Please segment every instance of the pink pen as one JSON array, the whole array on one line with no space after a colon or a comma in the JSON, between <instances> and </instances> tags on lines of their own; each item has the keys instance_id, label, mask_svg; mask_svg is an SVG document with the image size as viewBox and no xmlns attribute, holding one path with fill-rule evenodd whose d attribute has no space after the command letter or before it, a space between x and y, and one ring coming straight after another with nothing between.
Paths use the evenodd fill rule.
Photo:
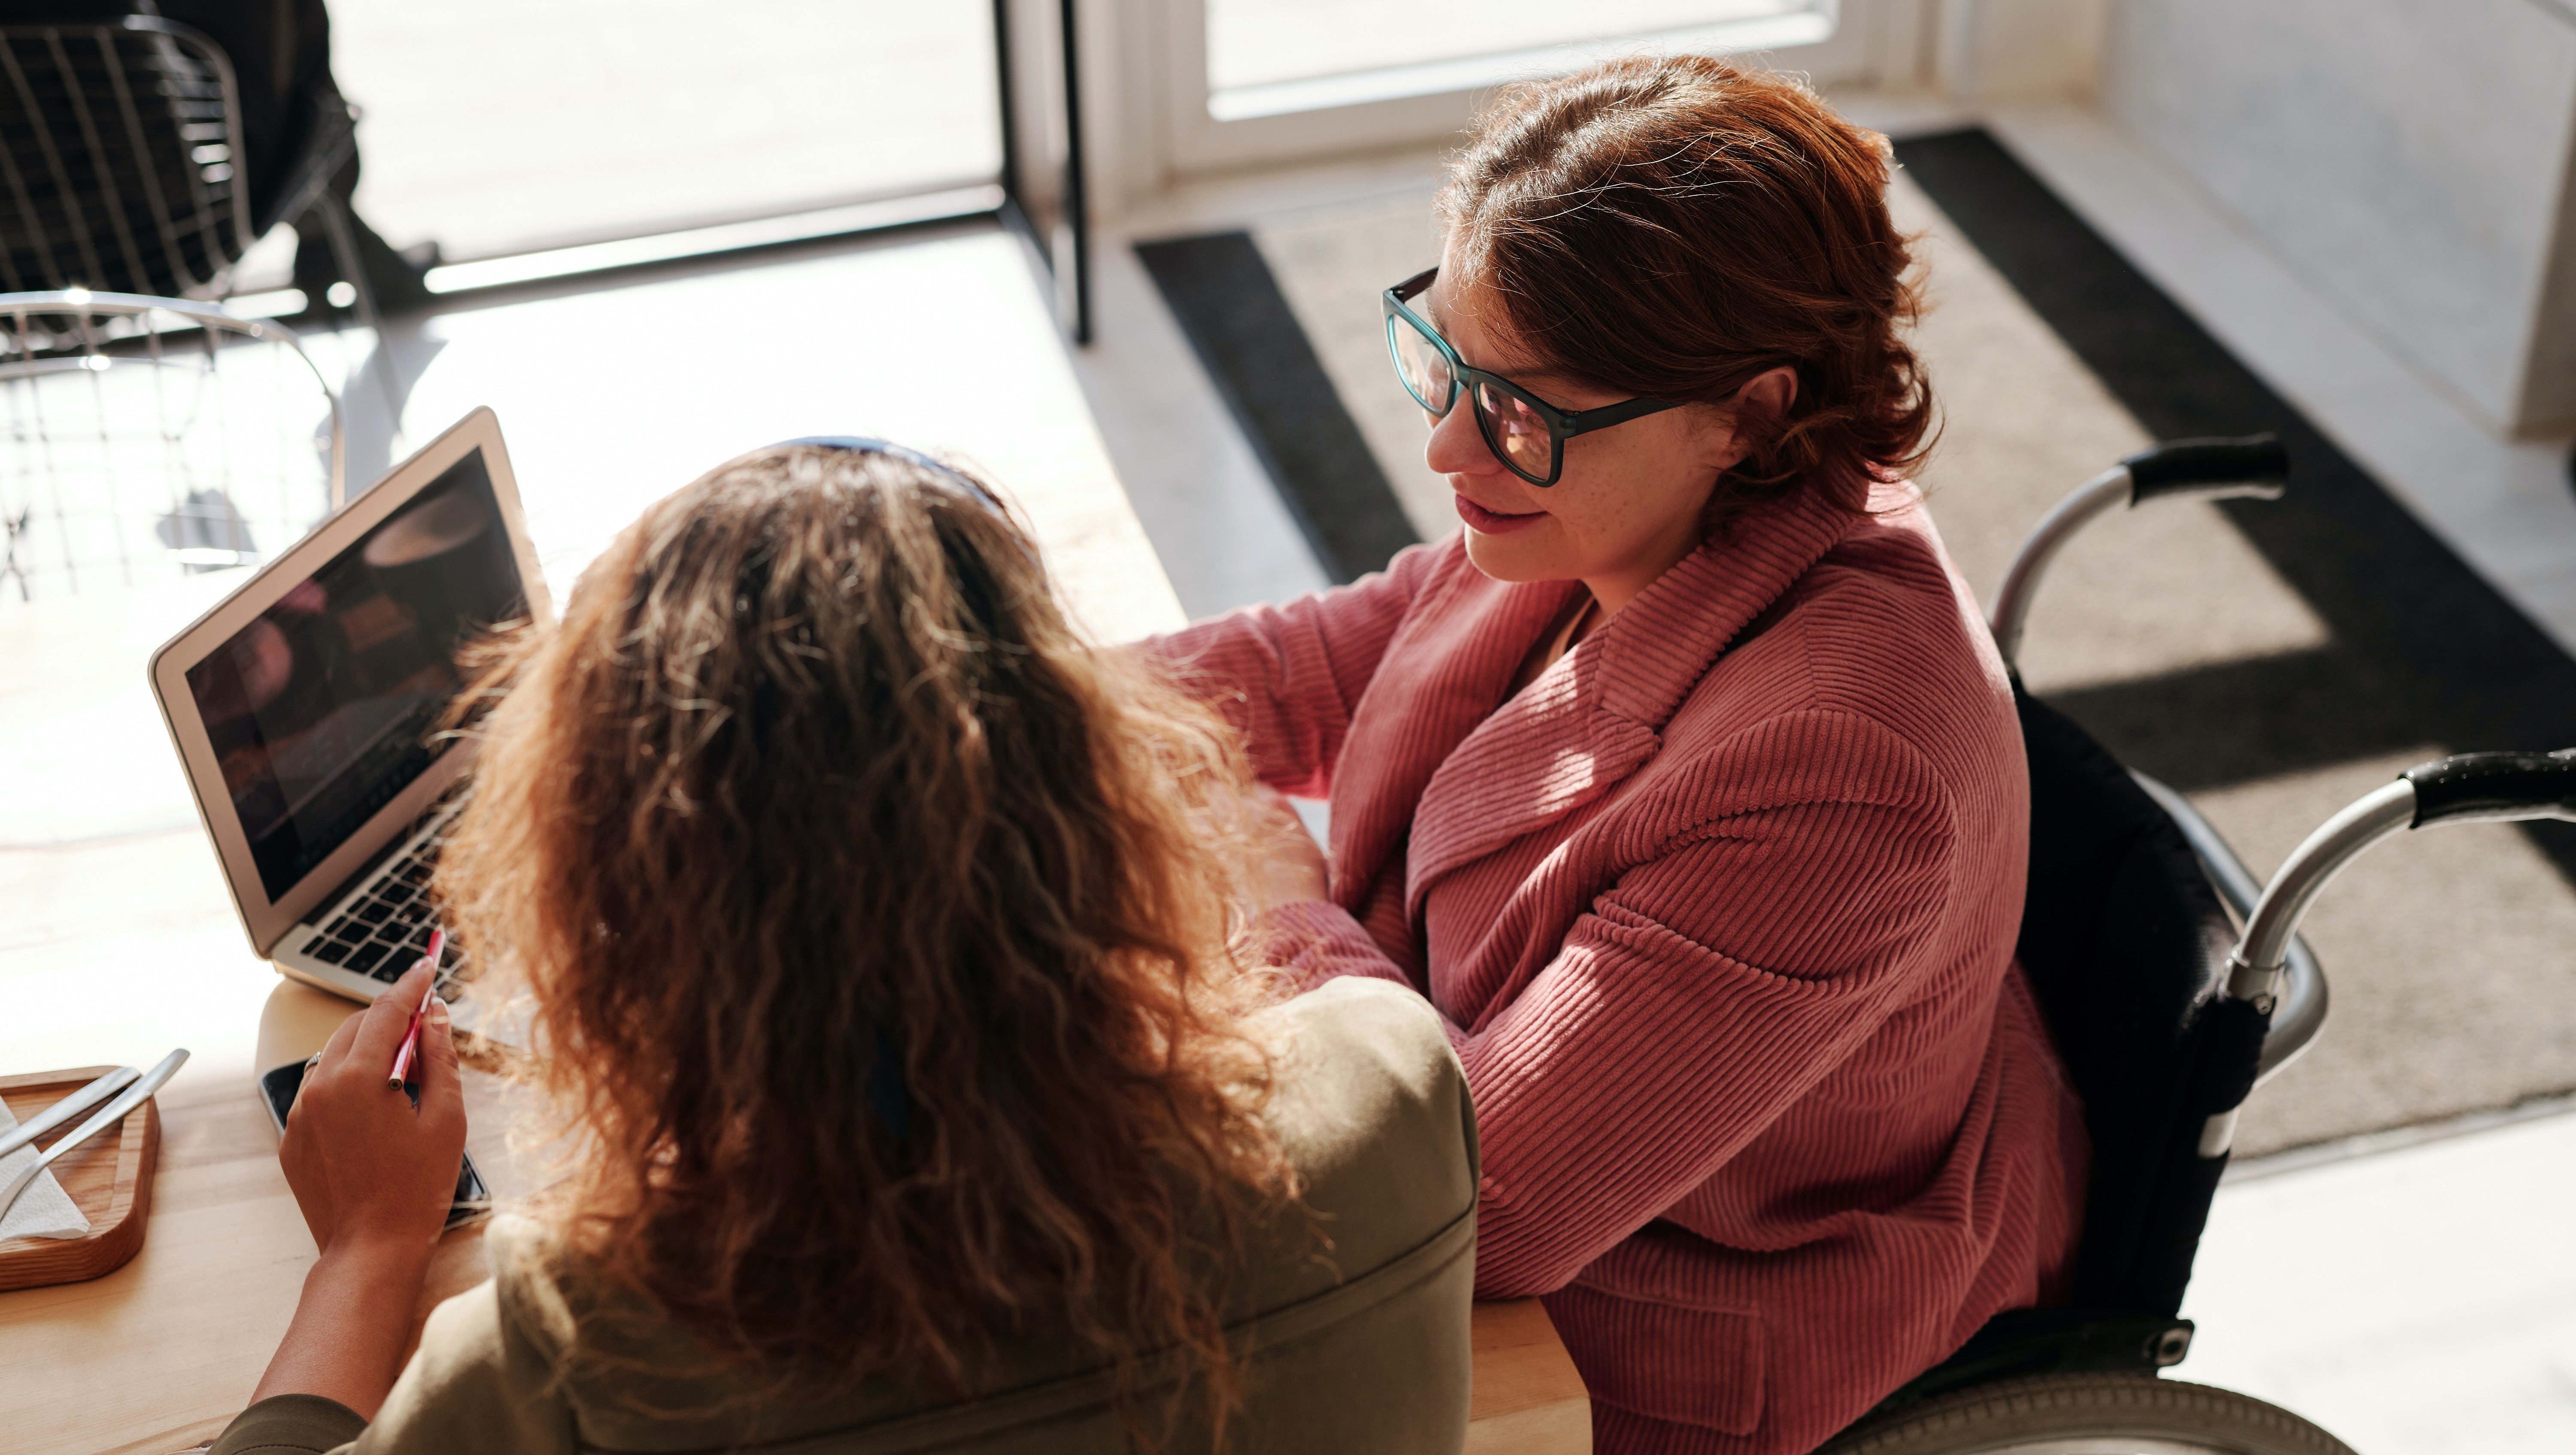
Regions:
<instances>
[{"instance_id":1,"label":"pink pen","mask_svg":"<svg viewBox=\"0 0 2576 1455\"><path fill-rule=\"evenodd\" d=\"M421 1004L411 1016L402 1042L388 1074L388 1086L397 1089L404 1085L417 1053L420 1031L430 1000L436 993L435 974L444 946L444 930L433 930L421 961L433 969L433 981Z\"/></svg>"}]
</instances>

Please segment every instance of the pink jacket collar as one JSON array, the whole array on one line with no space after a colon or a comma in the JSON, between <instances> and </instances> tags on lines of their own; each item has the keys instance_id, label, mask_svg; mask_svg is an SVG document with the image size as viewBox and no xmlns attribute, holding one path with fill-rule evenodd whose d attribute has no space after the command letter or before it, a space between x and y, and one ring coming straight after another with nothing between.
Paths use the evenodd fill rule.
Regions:
<instances>
[{"instance_id":1,"label":"pink jacket collar","mask_svg":"<svg viewBox=\"0 0 2576 1455\"><path fill-rule=\"evenodd\" d=\"M1415 608L1387 656L1421 670L1378 676L1367 690L1377 709L1358 715L1336 772L1335 896L1348 907L1363 899L1408 829L1393 807L1411 807L1405 897L1408 914L1419 914L1423 892L1438 877L1595 799L1654 757L1663 727L1726 648L1857 523L1852 517L1804 495L1704 544L1510 701L1501 701L1513 671L1581 588L1573 582L1514 585L1492 581L1462 563L1438 599ZM1378 815L1355 814L1346 825L1340 806L1381 805Z\"/></svg>"}]
</instances>

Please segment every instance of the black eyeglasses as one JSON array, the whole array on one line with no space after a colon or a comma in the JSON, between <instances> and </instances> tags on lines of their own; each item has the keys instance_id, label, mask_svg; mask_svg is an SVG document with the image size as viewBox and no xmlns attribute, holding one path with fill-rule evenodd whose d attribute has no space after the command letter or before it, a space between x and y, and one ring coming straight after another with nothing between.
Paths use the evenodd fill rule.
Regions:
<instances>
[{"instance_id":1,"label":"black eyeglasses","mask_svg":"<svg viewBox=\"0 0 2576 1455\"><path fill-rule=\"evenodd\" d=\"M1424 319L1405 305L1430 287L1438 272L1436 266L1385 290L1381 296L1387 342L1399 378L1410 395L1435 417L1446 417L1463 387L1472 394L1480 433L1497 458L1521 478L1540 487L1552 486L1561 476L1566 439L1679 406L1684 402L1640 398L1585 411L1566 411L1548 403L1504 377L1465 365L1453 347Z\"/></svg>"}]
</instances>

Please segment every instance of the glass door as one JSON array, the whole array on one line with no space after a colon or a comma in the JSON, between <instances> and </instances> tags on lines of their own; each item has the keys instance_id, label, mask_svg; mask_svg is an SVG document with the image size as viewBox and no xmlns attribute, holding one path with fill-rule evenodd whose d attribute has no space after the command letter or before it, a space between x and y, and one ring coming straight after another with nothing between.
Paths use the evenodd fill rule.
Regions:
<instances>
[{"instance_id":1,"label":"glass door","mask_svg":"<svg viewBox=\"0 0 2576 1455\"><path fill-rule=\"evenodd\" d=\"M925 4L896 0L446 0L335 0L331 7L333 63L342 92L362 108L359 210L396 247L435 240L449 262L519 254L995 181L1003 164L993 7L964 0Z\"/></svg>"},{"instance_id":2,"label":"glass door","mask_svg":"<svg viewBox=\"0 0 2576 1455\"><path fill-rule=\"evenodd\" d=\"M332 54L340 90L361 108L358 212L398 249L434 242L443 265L427 281L439 293L992 211L1032 239L1054 279L1067 332L1088 339L1085 216L1068 0L553 0L535 7L518 0L332 0Z\"/></svg>"},{"instance_id":3,"label":"glass door","mask_svg":"<svg viewBox=\"0 0 2576 1455\"><path fill-rule=\"evenodd\" d=\"M1562 73L1601 56L1638 50L1764 54L1771 64L1805 72L1821 84L1915 71L1921 0L1588 0L1481 0L1468 7L1442 0L1162 0L1169 160L1177 175L1436 140L1464 126L1479 95L1514 79Z\"/></svg>"}]
</instances>

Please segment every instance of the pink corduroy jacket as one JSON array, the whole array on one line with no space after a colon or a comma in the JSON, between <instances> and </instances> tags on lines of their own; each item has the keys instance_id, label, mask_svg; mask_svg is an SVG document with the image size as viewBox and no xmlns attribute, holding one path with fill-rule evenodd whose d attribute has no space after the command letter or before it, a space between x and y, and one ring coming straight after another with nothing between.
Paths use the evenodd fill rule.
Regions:
<instances>
[{"instance_id":1,"label":"pink corduroy jacket","mask_svg":"<svg viewBox=\"0 0 2576 1455\"><path fill-rule=\"evenodd\" d=\"M1863 519L1801 501L1745 522L1681 562L1517 695L1505 696L1516 667L1570 607L1577 584L1505 585L1477 572L1458 538L1405 551L1382 574L1283 606L1244 609L1155 642L1191 686L1233 717L1265 782L1331 802L1331 899L1272 911L1275 952L1307 980L1367 974L1413 986L1440 1010L1469 1076L1483 1144L1476 1283L1480 1297L1542 1296L1591 1393L1599 1450L1781 1455L1809 1450L1958 1346L1992 1314L2061 1297L2079 1228L2086 1151L2080 1110L2013 956L2027 856L2028 787L2016 720L2000 660L1911 485L1891 485Z\"/></svg>"}]
</instances>

